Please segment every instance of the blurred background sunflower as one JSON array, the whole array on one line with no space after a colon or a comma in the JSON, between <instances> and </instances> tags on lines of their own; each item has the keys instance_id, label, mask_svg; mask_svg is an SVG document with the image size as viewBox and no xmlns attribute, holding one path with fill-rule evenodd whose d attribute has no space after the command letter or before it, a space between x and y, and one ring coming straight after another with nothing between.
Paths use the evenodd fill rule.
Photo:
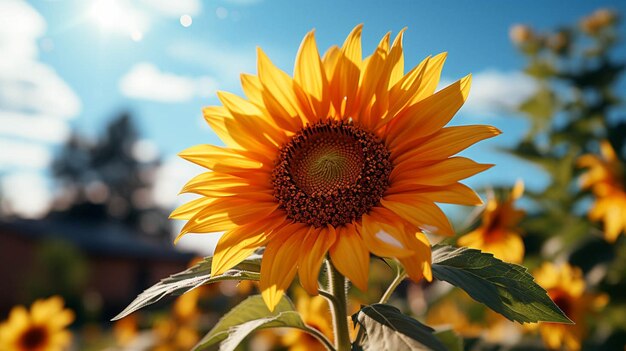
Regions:
<instances>
[{"instance_id":1,"label":"blurred background sunflower","mask_svg":"<svg viewBox=\"0 0 626 351\"><path fill-rule=\"evenodd\" d=\"M521 178L526 188L511 204L512 213L526 213L507 228L523 243L523 260L518 249L494 253L501 258L520 262L534 271L550 261L558 267L569 266L588 294L605 297L584 311L584 329L558 331L539 324L535 330L521 329L486 312L482 306L465 301L446 284L402 283L390 301L420 320L453 327L464 338L466 350L502 349L541 350L549 347L590 350L623 350L626 343L626 252L624 218L626 115L624 104L626 47L623 43L625 3L619 0L536 4L477 1L465 3L400 3L382 8L378 2L293 2L260 0L175 1L140 0L38 1L4 0L0 2L0 262L0 320L12 346L36 306L56 295L58 311L73 311L73 322L48 319L58 335L60 349L100 350L105 349L149 350L160 345L184 348L208 331L228 309L259 288L252 284L221 284L205 287L184 303L173 298L115 324L107 322L139 293L163 277L185 269L194 256L212 254L219 237L189 235L176 246L171 243L183 225L166 220L172 209L195 198L191 195L176 196L185 183L203 169L177 158L178 151L195 144L224 145L203 120L202 107L220 104L216 91L223 90L243 95L238 73L257 74L255 47L262 46L276 67L291 74L300 41L313 28L320 49L342 42L355 25L363 23L363 53L372 53L385 33L408 27L403 39L404 65L411 68L432 53L448 52L449 58L436 92L472 71L472 90L452 125L488 124L504 132L501 137L486 140L460 154L479 163L496 163L492 169L468 179L466 185L479 191L486 207L441 206L456 232L448 241L461 243L473 233L486 233L493 206L511 201L515 182ZM351 289L352 298L374 303L394 275L382 261L370 259L368 290ZM277 350L289 347L272 335L263 347ZM243 348L262 349L252 338ZM435 316L463 316L452 322Z\"/></svg>"}]
</instances>

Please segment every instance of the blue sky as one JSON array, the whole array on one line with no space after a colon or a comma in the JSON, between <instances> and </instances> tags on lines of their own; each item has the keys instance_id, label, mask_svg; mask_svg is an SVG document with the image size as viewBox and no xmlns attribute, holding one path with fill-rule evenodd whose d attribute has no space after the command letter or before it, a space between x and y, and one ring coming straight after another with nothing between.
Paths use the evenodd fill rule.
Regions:
<instances>
[{"instance_id":1,"label":"blue sky","mask_svg":"<svg viewBox=\"0 0 626 351\"><path fill-rule=\"evenodd\" d=\"M342 43L355 24L364 23L364 53L369 53L387 31L397 32L408 26L404 39L406 67L412 67L428 55L445 51L449 53L443 76L448 83L470 73L474 73L474 85L468 102L453 124L492 124L503 130L503 135L474 147L466 154L480 161L498 164L495 168L471 180L470 184L511 184L521 176L531 188L545 184L545 177L535 175L534 170L491 151L495 145L511 145L522 135L526 127L523 120L494 105L512 105L532 89L532 83L519 73L524 61L510 42L508 32L512 24L528 24L540 30L549 30L562 23L572 23L601 6L626 12L624 1L373 1L195 0L100 0L88 1L68 0L34 1L1 0L0 5L0 51L10 54L0 61L0 149L0 172L19 175L4 181L6 197L16 189L28 189L32 194L21 207L27 209L49 200L53 191L46 177L47 164L72 127L93 137L102 131L109 119L121 110L130 110L135 116L143 137L158 149L166 163L158 188L161 204L173 205L178 188L196 169L176 160L174 155L185 148L200 143L218 143L216 136L202 122L201 107L217 103L215 90L240 92L238 72L255 72L255 47L260 45L278 66L291 74L295 55L304 34L315 27L319 49ZM2 95L4 86L15 88L20 81L31 81L35 93L21 86L20 94ZM184 14L193 20L187 28L180 23ZM625 47L621 46L619 56L626 57Z\"/></svg>"}]
</instances>

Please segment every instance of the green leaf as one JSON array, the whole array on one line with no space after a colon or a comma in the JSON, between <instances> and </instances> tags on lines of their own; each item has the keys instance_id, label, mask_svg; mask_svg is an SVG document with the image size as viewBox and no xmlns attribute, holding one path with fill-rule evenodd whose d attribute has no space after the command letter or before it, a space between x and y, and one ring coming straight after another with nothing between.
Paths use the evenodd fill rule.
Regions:
<instances>
[{"instance_id":1,"label":"green leaf","mask_svg":"<svg viewBox=\"0 0 626 351\"><path fill-rule=\"evenodd\" d=\"M463 340L454 330L450 329L445 329L443 330L439 330L435 331L434 335L441 343L445 345L445 346L448 351L464 351L464 344Z\"/></svg>"},{"instance_id":2,"label":"green leaf","mask_svg":"<svg viewBox=\"0 0 626 351\"><path fill-rule=\"evenodd\" d=\"M549 127L553 116L559 104L557 96L549 89L544 87L537 90L535 94L519 106L519 111L526 114L530 119L531 123L531 128L530 135L534 136Z\"/></svg>"},{"instance_id":3,"label":"green leaf","mask_svg":"<svg viewBox=\"0 0 626 351\"><path fill-rule=\"evenodd\" d=\"M446 347L433 334L434 330L412 318L403 314L396 308L392 306L383 304L375 304L364 306L358 313L352 316L354 323L360 324L365 331L367 338L362 346L364 350L424 350L447 351Z\"/></svg>"},{"instance_id":4,"label":"green leaf","mask_svg":"<svg viewBox=\"0 0 626 351\"><path fill-rule=\"evenodd\" d=\"M285 295L276 307L273 312L270 312L260 295L255 295L249 297L224 315L211 331L195 346L194 351L205 350L220 342L219 351L229 351L234 350L245 337L255 330L259 329L279 327L291 327L306 330L306 327L300 316L289 299Z\"/></svg>"},{"instance_id":5,"label":"green leaf","mask_svg":"<svg viewBox=\"0 0 626 351\"><path fill-rule=\"evenodd\" d=\"M525 267L504 262L496 258L491 254L468 248L458 248L446 245L435 245L433 249L432 268L434 277L461 288L477 301L482 303L509 319L520 323L541 321L563 323L572 323L549 297L544 289L534 282L534 278L530 275Z\"/></svg>"},{"instance_id":6,"label":"green leaf","mask_svg":"<svg viewBox=\"0 0 626 351\"><path fill-rule=\"evenodd\" d=\"M254 254L233 268L217 276L211 276L211 257L207 257L201 262L182 272L172 275L149 288L136 297L124 310L112 319L114 321L122 318L144 307L154 303L169 295L180 295L199 286L226 280L259 280L260 264L262 255Z\"/></svg>"}]
</instances>

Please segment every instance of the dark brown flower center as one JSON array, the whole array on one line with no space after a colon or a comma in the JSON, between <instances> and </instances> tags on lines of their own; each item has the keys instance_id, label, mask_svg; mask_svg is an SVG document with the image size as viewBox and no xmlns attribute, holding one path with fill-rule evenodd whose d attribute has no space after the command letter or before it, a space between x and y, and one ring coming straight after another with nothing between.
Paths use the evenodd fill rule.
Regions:
<instances>
[{"instance_id":1,"label":"dark brown flower center","mask_svg":"<svg viewBox=\"0 0 626 351\"><path fill-rule=\"evenodd\" d=\"M286 212L288 217L295 221L319 227L330 224L336 227L359 218L379 202L389 184L389 175L393 167L390 158L390 154L383 142L374 134L349 123L329 120L307 126L293 136L291 140L281 148L272 176L274 188L274 195L281 206Z\"/></svg>"},{"instance_id":2,"label":"dark brown flower center","mask_svg":"<svg viewBox=\"0 0 626 351\"><path fill-rule=\"evenodd\" d=\"M18 342L21 350L37 350L42 349L47 342L48 338L48 334L47 329L41 326L32 326L24 332L21 336Z\"/></svg>"}]
</instances>

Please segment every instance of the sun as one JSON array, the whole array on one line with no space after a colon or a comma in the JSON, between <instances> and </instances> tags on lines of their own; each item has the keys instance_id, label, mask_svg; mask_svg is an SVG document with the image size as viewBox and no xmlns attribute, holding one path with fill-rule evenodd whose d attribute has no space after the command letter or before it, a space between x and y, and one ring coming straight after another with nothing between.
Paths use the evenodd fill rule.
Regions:
<instances>
[{"instance_id":1,"label":"sun","mask_svg":"<svg viewBox=\"0 0 626 351\"><path fill-rule=\"evenodd\" d=\"M136 10L127 2L116 0L96 0L91 3L89 10L89 18L100 28L102 32L111 33L115 33L129 36L133 41L140 41L147 28L147 18L143 14Z\"/></svg>"}]
</instances>

